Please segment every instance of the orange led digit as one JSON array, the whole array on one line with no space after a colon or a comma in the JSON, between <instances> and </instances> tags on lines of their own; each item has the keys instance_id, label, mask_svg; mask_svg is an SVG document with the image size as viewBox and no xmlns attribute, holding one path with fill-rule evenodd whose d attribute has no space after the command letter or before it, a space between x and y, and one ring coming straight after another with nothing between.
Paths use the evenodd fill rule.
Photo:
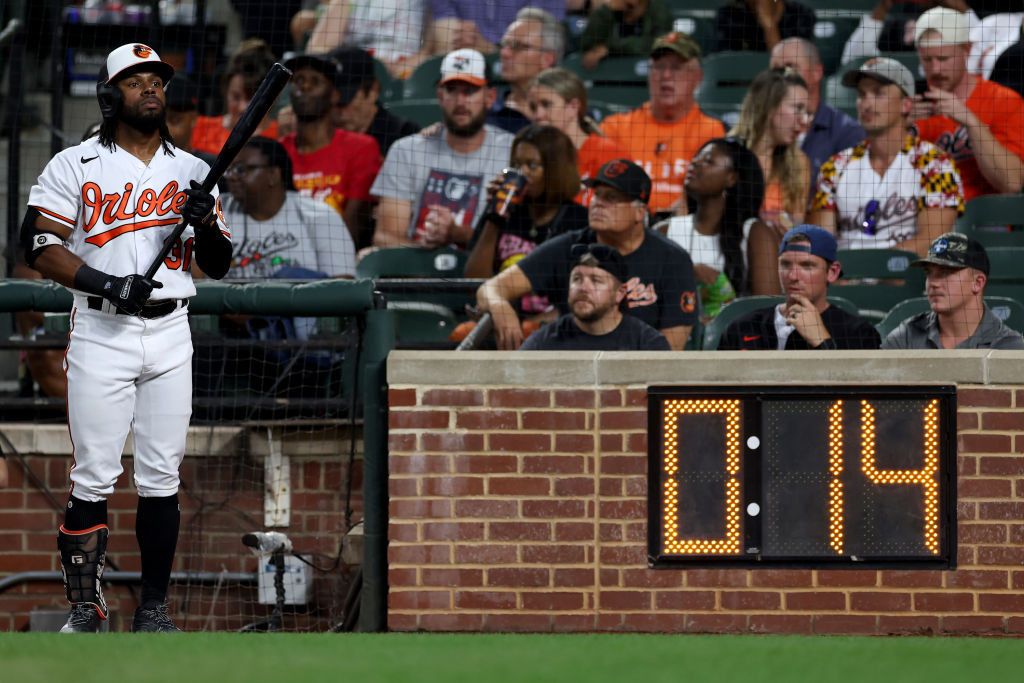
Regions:
<instances>
[{"instance_id":1,"label":"orange led digit","mask_svg":"<svg viewBox=\"0 0 1024 683\"><path fill-rule=\"evenodd\" d=\"M843 489L840 477L843 471L843 400L837 400L831 407L829 411L829 470L832 477L829 486L829 545L838 554L843 554L844 532L844 522Z\"/></svg>"},{"instance_id":2,"label":"orange led digit","mask_svg":"<svg viewBox=\"0 0 1024 683\"><path fill-rule=\"evenodd\" d=\"M666 554L679 555L734 554L741 552L741 486L739 480L741 465L741 448L740 431L741 401L725 399L695 399L691 400L671 400L664 403L663 424L663 468L666 475L663 492L663 523L664 537L662 552ZM724 415L725 421L725 471L728 476L725 483L725 504L723 512L726 531L725 538L709 539L679 538L679 488L674 476L679 473L678 430L678 417L682 414Z\"/></svg>"},{"instance_id":3,"label":"orange led digit","mask_svg":"<svg viewBox=\"0 0 1024 683\"><path fill-rule=\"evenodd\" d=\"M908 484L919 484L923 487L924 509L924 545L932 554L939 555L939 483L937 478L939 471L939 406L936 398L926 404L923 413L923 440L924 468L919 470L878 470L876 462L875 410L867 400L861 400L861 414L862 470L872 483L885 485Z\"/></svg>"}]
</instances>

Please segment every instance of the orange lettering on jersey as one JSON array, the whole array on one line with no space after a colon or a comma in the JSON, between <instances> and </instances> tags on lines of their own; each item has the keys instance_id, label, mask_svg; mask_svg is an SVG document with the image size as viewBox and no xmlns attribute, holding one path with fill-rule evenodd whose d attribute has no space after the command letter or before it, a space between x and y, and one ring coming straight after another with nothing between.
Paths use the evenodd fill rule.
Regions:
<instances>
[{"instance_id":1,"label":"orange lettering on jersey","mask_svg":"<svg viewBox=\"0 0 1024 683\"><path fill-rule=\"evenodd\" d=\"M141 217L149 216L156 208L156 192L150 188L146 188L141 192L139 199L136 214Z\"/></svg>"},{"instance_id":2,"label":"orange lettering on jersey","mask_svg":"<svg viewBox=\"0 0 1024 683\"><path fill-rule=\"evenodd\" d=\"M126 208L131 196L132 190L134 186L130 183L125 184L125 190L117 207L117 211L114 217L118 220L130 220L133 214L126 213Z\"/></svg>"},{"instance_id":3,"label":"orange lettering on jersey","mask_svg":"<svg viewBox=\"0 0 1024 683\"><path fill-rule=\"evenodd\" d=\"M653 283L645 285L637 277L633 277L626 283L629 306L631 308L655 304L658 299Z\"/></svg>"},{"instance_id":4,"label":"orange lettering on jersey","mask_svg":"<svg viewBox=\"0 0 1024 683\"><path fill-rule=\"evenodd\" d=\"M87 182L82 187L82 196L84 215L84 232L90 232L101 220L103 225L109 227L118 222L130 221L86 239L86 242L100 246L121 234L159 225L173 225L178 221L181 208L188 199L184 192L178 192L179 184L175 181L171 181L157 193L152 189L146 188L141 193L134 211L130 208L134 187L133 183L126 183L122 192L105 194L95 182ZM133 219L151 216L155 213L157 219L135 223L130 223Z\"/></svg>"}]
</instances>

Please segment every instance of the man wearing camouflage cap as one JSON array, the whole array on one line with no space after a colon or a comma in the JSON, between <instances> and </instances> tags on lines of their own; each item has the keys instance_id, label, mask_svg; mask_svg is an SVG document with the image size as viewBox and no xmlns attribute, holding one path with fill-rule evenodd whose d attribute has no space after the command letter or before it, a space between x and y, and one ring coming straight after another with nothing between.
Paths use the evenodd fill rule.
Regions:
<instances>
[{"instance_id":1,"label":"man wearing camouflage cap","mask_svg":"<svg viewBox=\"0 0 1024 683\"><path fill-rule=\"evenodd\" d=\"M925 254L929 244L940 235L951 230L958 215L964 211L960 176L951 157L907 131L908 117L914 105L915 85L911 72L900 62L887 58L872 58L859 68L846 73L841 81L844 86L856 89L858 117L868 137L860 143L833 156L822 165L809 219L836 235L839 249L899 248Z\"/></svg>"},{"instance_id":2,"label":"man wearing camouflage cap","mask_svg":"<svg viewBox=\"0 0 1024 683\"><path fill-rule=\"evenodd\" d=\"M950 232L941 236L933 242L925 258L914 262L913 266L924 267L926 272L926 291L931 311L911 317L886 337L882 344L883 349L1024 349L1024 338L999 320L984 302L983 295L989 272L989 260L984 248L980 243L962 234Z\"/></svg>"},{"instance_id":3,"label":"man wearing camouflage cap","mask_svg":"<svg viewBox=\"0 0 1024 683\"><path fill-rule=\"evenodd\" d=\"M700 47L685 33L673 31L656 39L650 51L648 81L650 99L637 110L607 117L600 125L606 136L628 151L630 158L640 164L651 178L653 186L649 204L653 212L669 211L682 204L683 184L691 160L707 140L725 135L722 123L704 114L696 104L695 92L703 78Z\"/></svg>"}]
</instances>

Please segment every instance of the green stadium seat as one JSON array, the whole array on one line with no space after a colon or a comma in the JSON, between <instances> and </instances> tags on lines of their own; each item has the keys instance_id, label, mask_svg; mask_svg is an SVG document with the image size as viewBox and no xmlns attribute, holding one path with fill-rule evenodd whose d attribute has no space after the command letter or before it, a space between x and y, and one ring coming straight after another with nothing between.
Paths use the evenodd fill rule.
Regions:
<instances>
[{"instance_id":1,"label":"green stadium seat","mask_svg":"<svg viewBox=\"0 0 1024 683\"><path fill-rule=\"evenodd\" d=\"M698 44L704 56L710 54L714 41L714 26L713 13L706 10L679 9L674 7L672 11L673 21L673 30L687 34Z\"/></svg>"},{"instance_id":2,"label":"green stadium seat","mask_svg":"<svg viewBox=\"0 0 1024 683\"><path fill-rule=\"evenodd\" d=\"M892 308L876 326L883 340L904 321L918 314L928 312L930 307L927 297L916 297L901 302ZM1019 332L1024 332L1024 305L1018 300L1007 297L987 294L984 298L985 302L995 315L1009 327Z\"/></svg>"},{"instance_id":3,"label":"green stadium seat","mask_svg":"<svg viewBox=\"0 0 1024 683\"><path fill-rule=\"evenodd\" d=\"M837 257L842 266L843 276L830 290L835 294L848 299L854 303L860 316L877 323L895 305L901 301L923 295L924 289L924 271L920 268L911 268L910 264L919 258L917 254L908 250L892 249L856 249L852 250L839 250Z\"/></svg>"},{"instance_id":4,"label":"green stadium seat","mask_svg":"<svg viewBox=\"0 0 1024 683\"><path fill-rule=\"evenodd\" d=\"M396 345L405 348L421 346L435 346L439 344L447 344L450 335L458 323L455 315L452 310L437 304L419 301L388 301L387 308L394 313L395 323Z\"/></svg>"},{"instance_id":5,"label":"green stadium seat","mask_svg":"<svg viewBox=\"0 0 1024 683\"><path fill-rule=\"evenodd\" d=\"M1011 297L1024 303L1024 256L1024 246L1014 246L985 247L990 263L990 272L985 291L987 295L998 295Z\"/></svg>"},{"instance_id":6,"label":"green stadium seat","mask_svg":"<svg viewBox=\"0 0 1024 683\"><path fill-rule=\"evenodd\" d=\"M440 67L444 56L435 56L422 62L405 81L402 88L402 99L415 99L436 98L436 88L440 75Z\"/></svg>"},{"instance_id":7,"label":"green stadium seat","mask_svg":"<svg viewBox=\"0 0 1024 683\"><path fill-rule=\"evenodd\" d=\"M632 83L642 84L646 89L647 78L649 67L647 56L613 57L608 57L600 61L594 69L588 70L582 66L582 54L577 53L567 56L563 61L562 66L576 73L588 86L596 84L607 84L620 85Z\"/></svg>"},{"instance_id":8,"label":"green stadium seat","mask_svg":"<svg viewBox=\"0 0 1024 683\"><path fill-rule=\"evenodd\" d=\"M758 295L738 298L723 307L719 314L706 324L704 331L703 350L717 350L722 335L732 322L755 310L777 305L785 300L785 296L768 296ZM857 314L857 306L844 297L830 295L827 298L830 304L838 307L852 314Z\"/></svg>"},{"instance_id":9,"label":"green stadium seat","mask_svg":"<svg viewBox=\"0 0 1024 683\"><path fill-rule=\"evenodd\" d=\"M451 247L444 247L432 250L416 247L403 247L375 249L365 255L356 265L356 277L373 279L424 278L462 279L467 254ZM421 287L407 294L388 293L388 301L412 301L433 303L461 312L466 303L472 303L472 296L458 293L425 293Z\"/></svg>"},{"instance_id":10,"label":"green stadium seat","mask_svg":"<svg viewBox=\"0 0 1024 683\"><path fill-rule=\"evenodd\" d=\"M958 218L954 226L955 231L972 237L987 247L1024 247L1024 194L1017 195L990 195L977 197L965 203L965 214Z\"/></svg>"},{"instance_id":11,"label":"green stadium seat","mask_svg":"<svg viewBox=\"0 0 1024 683\"><path fill-rule=\"evenodd\" d=\"M697 102L702 110L709 115L718 118L731 118L733 122L740 112L743 100L750 85L757 75L766 70L769 64L769 55L765 52L727 51L707 55L702 61L704 77L695 94Z\"/></svg>"},{"instance_id":12,"label":"green stadium seat","mask_svg":"<svg viewBox=\"0 0 1024 683\"><path fill-rule=\"evenodd\" d=\"M377 59L374 59L375 75L380 85L380 91L379 98L381 102L388 102L402 98L402 94L403 82L399 79L394 78L390 73L384 63Z\"/></svg>"},{"instance_id":13,"label":"green stadium seat","mask_svg":"<svg viewBox=\"0 0 1024 683\"><path fill-rule=\"evenodd\" d=\"M386 103L385 107L396 116L412 121L421 127L425 127L431 124L443 120L439 102L435 95L432 99L396 100Z\"/></svg>"},{"instance_id":14,"label":"green stadium seat","mask_svg":"<svg viewBox=\"0 0 1024 683\"><path fill-rule=\"evenodd\" d=\"M843 48L847 40L859 24L860 19L856 17L831 16L827 18L820 18L815 24L813 31L813 40L819 51L824 71L826 77L832 74L840 67Z\"/></svg>"}]
</instances>

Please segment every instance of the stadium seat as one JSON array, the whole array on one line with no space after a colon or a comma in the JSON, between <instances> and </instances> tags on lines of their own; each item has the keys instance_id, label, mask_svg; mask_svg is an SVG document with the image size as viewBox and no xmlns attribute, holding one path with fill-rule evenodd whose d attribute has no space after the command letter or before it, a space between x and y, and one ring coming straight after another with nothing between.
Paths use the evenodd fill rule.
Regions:
<instances>
[{"instance_id":1,"label":"stadium seat","mask_svg":"<svg viewBox=\"0 0 1024 683\"><path fill-rule=\"evenodd\" d=\"M954 226L955 231L972 237L987 247L1024 247L1024 193L1015 195L990 195L977 197L965 203L965 214L958 218Z\"/></svg>"},{"instance_id":2,"label":"stadium seat","mask_svg":"<svg viewBox=\"0 0 1024 683\"><path fill-rule=\"evenodd\" d=\"M985 247L990 263L990 271L985 291L987 295L997 295L1011 297L1024 303L1024 246L1014 246Z\"/></svg>"},{"instance_id":3,"label":"stadium seat","mask_svg":"<svg viewBox=\"0 0 1024 683\"><path fill-rule=\"evenodd\" d=\"M402 99L413 99L436 98L436 88L440 75L440 67L444 57L439 55L423 61L404 82L402 90Z\"/></svg>"},{"instance_id":4,"label":"stadium seat","mask_svg":"<svg viewBox=\"0 0 1024 683\"><path fill-rule=\"evenodd\" d=\"M467 256L465 252L448 247L430 250L417 247L392 247L371 251L358 262L355 277L376 279L387 278L429 278L462 279ZM472 296L458 293L432 293L420 287L407 293L388 293L389 301L413 301L437 304L459 312L463 311L465 304L472 302Z\"/></svg>"},{"instance_id":5,"label":"stadium seat","mask_svg":"<svg viewBox=\"0 0 1024 683\"><path fill-rule=\"evenodd\" d=\"M883 318L887 311L901 301L923 295L924 288L924 270L919 268L910 268L910 264L919 258L915 252L897 249L857 249L839 251L837 257L843 268L842 278L830 290L835 294L851 300L857 307L859 315L875 323Z\"/></svg>"},{"instance_id":6,"label":"stadium seat","mask_svg":"<svg viewBox=\"0 0 1024 683\"><path fill-rule=\"evenodd\" d=\"M858 68L871 57L862 57L840 65L834 74L825 78L823 97L827 103L856 119L856 91L841 84L842 77L846 72ZM904 64L912 73L916 79L921 78L920 60L915 52L911 51L882 53L881 56L891 58Z\"/></svg>"},{"instance_id":7,"label":"stadium seat","mask_svg":"<svg viewBox=\"0 0 1024 683\"><path fill-rule=\"evenodd\" d=\"M758 309L777 305L785 300L785 296L769 296L757 295L742 297L737 299L724 306L717 316L707 323L704 330L703 350L717 350L722 335L731 323L737 319L753 311ZM846 298L837 296L827 296L829 303L853 314L857 314L857 307Z\"/></svg>"},{"instance_id":8,"label":"stadium seat","mask_svg":"<svg viewBox=\"0 0 1024 683\"><path fill-rule=\"evenodd\" d=\"M377 59L374 59L375 75L380 85L380 91L379 98L381 102L388 102L402 98L402 94L403 82L399 79L394 78L390 73L384 63Z\"/></svg>"},{"instance_id":9,"label":"stadium seat","mask_svg":"<svg viewBox=\"0 0 1024 683\"><path fill-rule=\"evenodd\" d=\"M918 314L928 312L930 307L927 297L917 297L901 302L892 308L876 326L883 340L904 321ZM1024 332L1024 304L1017 300L1008 297L985 295L984 300L993 313L1009 327L1019 332Z\"/></svg>"},{"instance_id":10,"label":"stadium seat","mask_svg":"<svg viewBox=\"0 0 1024 683\"><path fill-rule=\"evenodd\" d=\"M593 85L608 84L614 85L637 84L646 89L647 79L649 69L648 58L644 56L618 57L608 57L600 61L598 65L592 70L585 69L582 65L582 54L577 53L567 56L563 61L562 66L572 71L578 75L588 88Z\"/></svg>"},{"instance_id":11,"label":"stadium seat","mask_svg":"<svg viewBox=\"0 0 1024 683\"><path fill-rule=\"evenodd\" d=\"M813 40L819 51L824 72L826 77L834 73L840 67L843 48L847 40L859 24L860 19L856 17L842 16L830 16L826 18L819 18L813 29Z\"/></svg>"},{"instance_id":12,"label":"stadium seat","mask_svg":"<svg viewBox=\"0 0 1024 683\"><path fill-rule=\"evenodd\" d=\"M439 103L436 96L429 99L396 100L386 103L386 108L394 115L411 121L418 125L423 127L442 120L442 115Z\"/></svg>"},{"instance_id":13,"label":"stadium seat","mask_svg":"<svg viewBox=\"0 0 1024 683\"><path fill-rule=\"evenodd\" d=\"M730 118L734 121L740 112L743 100L750 85L756 76L768 68L769 56L767 52L726 51L708 55L703 60L704 77L695 94L698 105L708 115L718 118Z\"/></svg>"},{"instance_id":14,"label":"stadium seat","mask_svg":"<svg viewBox=\"0 0 1024 683\"><path fill-rule=\"evenodd\" d=\"M356 265L356 278L389 278L412 277L461 278L467 257L466 253L450 247L442 247L434 250L405 246L378 249L368 252Z\"/></svg>"},{"instance_id":15,"label":"stadium seat","mask_svg":"<svg viewBox=\"0 0 1024 683\"><path fill-rule=\"evenodd\" d=\"M395 322L396 345L405 348L423 346L455 346L449 343L449 336L458 324L453 311L446 307L437 304L419 301L388 301L387 309L394 312Z\"/></svg>"},{"instance_id":16,"label":"stadium seat","mask_svg":"<svg viewBox=\"0 0 1024 683\"><path fill-rule=\"evenodd\" d=\"M673 6L672 10L673 22L673 30L687 34L696 42L701 49L702 55L707 55L711 52L714 41L714 13L707 10L680 9Z\"/></svg>"}]
</instances>

